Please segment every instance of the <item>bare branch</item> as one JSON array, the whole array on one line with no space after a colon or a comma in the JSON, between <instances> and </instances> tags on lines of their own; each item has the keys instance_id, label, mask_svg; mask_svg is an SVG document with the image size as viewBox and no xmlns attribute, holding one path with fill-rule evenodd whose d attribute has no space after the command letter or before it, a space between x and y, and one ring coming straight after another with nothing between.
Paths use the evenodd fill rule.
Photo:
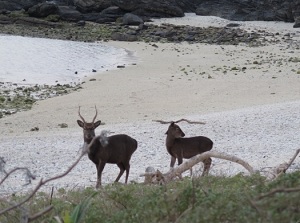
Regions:
<instances>
[{"instance_id":1,"label":"bare branch","mask_svg":"<svg viewBox=\"0 0 300 223\"><path fill-rule=\"evenodd\" d=\"M28 168L24 167L19 167L15 168L7 173L6 174L4 178L0 181L0 185L13 173L19 170L23 170L26 171L26 177L28 178L27 180L35 179L35 176L32 174L31 173Z\"/></svg>"},{"instance_id":2,"label":"bare branch","mask_svg":"<svg viewBox=\"0 0 300 223\"><path fill-rule=\"evenodd\" d=\"M28 221L29 222L33 221L40 217L46 213L52 210L53 208L53 206L51 205L47 207L43 210L31 216L29 216Z\"/></svg>"},{"instance_id":3,"label":"bare branch","mask_svg":"<svg viewBox=\"0 0 300 223\"><path fill-rule=\"evenodd\" d=\"M173 123L171 122L178 123L184 121L190 124L206 124L205 122L197 121L192 121L185 119L179 119L181 120L173 121L169 121L157 120L153 120L154 122L158 122L162 124L168 124Z\"/></svg>"},{"instance_id":4,"label":"bare branch","mask_svg":"<svg viewBox=\"0 0 300 223\"><path fill-rule=\"evenodd\" d=\"M300 191L300 187L296 187L298 188L280 188L272 190L269 192L261 195L256 198L256 200L261 200L262 198L269 197L277 193L287 193L296 192Z\"/></svg>"},{"instance_id":5,"label":"bare branch","mask_svg":"<svg viewBox=\"0 0 300 223\"><path fill-rule=\"evenodd\" d=\"M22 201L5 209L1 210L0 211L0 215L4 213L19 207L31 199L40 188L47 183L51 181L53 181L63 177L67 175L79 162L86 153L84 151L78 158L65 172L61 174L45 180L41 179L40 181L30 194Z\"/></svg>"}]
</instances>

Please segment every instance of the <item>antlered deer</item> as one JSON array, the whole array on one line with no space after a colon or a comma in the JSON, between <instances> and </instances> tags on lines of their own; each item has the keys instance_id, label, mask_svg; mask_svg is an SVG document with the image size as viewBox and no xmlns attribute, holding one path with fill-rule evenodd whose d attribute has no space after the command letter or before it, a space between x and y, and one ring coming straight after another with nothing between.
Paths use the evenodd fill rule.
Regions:
<instances>
[{"instance_id":1,"label":"antlered deer","mask_svg":"<svg viewBox=\"0 0 300 223\"><path fill-rule=\"evenodd\" d=\"M188 159L192 157L205 152L211 150L213 146L213 141L208 138L203 136L199 136L187 138L183 138L185 135L183 131L181 130L179 126L172 122L168 128L167 132L166 143L166 147L168 152L171 156L171 160L170 167L173 168L175 163L176 159L178 159L178 166L183 162L183 158ZM203 161L204 165L204 169L202 175L202 176L207 175L212 162L211 157Z\"/></svg>"},{"instance_id":2,"label":"antlered deer","mask_svg":"<svg viewBox=\"0 0 300 223\"><path fill-rule=\"evenodd\" d=\"M125 183L127 184L129 174L130 166L130 161L132 154L136 151L137 147L137 141L129 136L124 134L115 135L108 137L101 133L99 136L95 136L95 129L100 125L101 121L94 122L97 116L97 108L96 113L91 123L87 123L84 119L80 114L80 106L78 112L80 119L82 120L77 120L78 125L83 129L85 147L87 151L89 159L96 165L97 171L97 180L96 189L101 185L101 179L102 173L106 163L115 164L119 167L120 171L115 181L118 182L125 170L126 172Z\"/></svg>"}]
</instances>

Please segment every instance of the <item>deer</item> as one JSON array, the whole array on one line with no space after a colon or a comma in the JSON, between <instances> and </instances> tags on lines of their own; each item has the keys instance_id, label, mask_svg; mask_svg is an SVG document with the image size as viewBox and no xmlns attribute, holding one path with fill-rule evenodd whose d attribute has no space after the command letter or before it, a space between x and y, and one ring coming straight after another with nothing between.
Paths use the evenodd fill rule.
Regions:
<instances>
[{"instance_id":1,"label":"deer","mask_svg":"<svg viewBox=\"0 0 300 223\"><path fill-rule=\"evenodd\" d=\"M130 165L130 160L132 155L136 150L138 145L137 141L133 138L125 134L120 134L114 135L107 137L106 132L102 132L99 136L95 136L95 129L101 124L100 120L95 122L97 115L97 109L95 106L96 113L91 123L86 122L80 113L80 108L79 106L78 114L81 120L77 120L78 125L83 129L84 147L87 153L90 160L95 164L97 171L97 179L96 188L100 188L101 184L102 173L106 164L115 164L119 167L120 171L115 181L117 183L126 170L125 183L126 185L128 180L129 175Z\"/></svg>"},{"instance_id":2,"label":"deer","mask_svg":"<svg viewBox=\"0 0 300 223\"><path fill-rule=\"evenodd\" d=\"M178 162L178 165L182 164L183 158L188 159L193 157L197 155L211 150L213 146L212 140L204 136L199 136L184 138L185 134L178 125L173 122L171 122L166 133L166 148L171 157L170 167L173 168L177 158ZM209 170L211 165L212 159L208 157L208 159L203 160L204 165L204 169L202 175L203 176L208 175Z\"/></svg>"}]
</instances>

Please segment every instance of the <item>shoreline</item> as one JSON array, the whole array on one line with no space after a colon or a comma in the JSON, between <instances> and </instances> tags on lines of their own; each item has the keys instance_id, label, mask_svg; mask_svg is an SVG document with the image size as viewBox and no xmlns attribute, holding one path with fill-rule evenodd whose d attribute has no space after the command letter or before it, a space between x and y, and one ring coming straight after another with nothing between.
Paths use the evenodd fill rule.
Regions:
<instances>
[{"instance_id":1,"label":"shoreline","mask_svg":"<svg viewBox=\"0 0 300 223\"><path fill-rule=\"evenodd\" d=\"M299 60L300 50L284 41L255 48L244 46L174 43L115 42L111 41L105 43L132 51L141 59L136 65L93 75L94 81L86 81L80 90L66 95L37 102L31 110L0 119L1 156L5 157L8 169L17 165L26 166L36 171L38 178L51 176L66 169L76 158L83 143L82 131L75 122L78 118L78 106L81 106L81 114L89 122L95 114L94 105L98 110L98 119L105 123L95 130L97 135L102 130L110 130L111 134L124 133L136 138L139 143L137 153L133 155L129 180L140 181L139 174L143 173L146 167L151 165L165 172L169 166L170 158L165 149L165 133L167 126L153 122L154 118L168 121L187 118L197 121L205 121L207 125L197 125L179 124L187 136L204 135L212 138L215 143L215 150L238 156L251 164L257 169L280 164L289 160L299 145L298 128L300 124L300 87ZM75 188L94 185L96 177L94 164L85 157L70 175L53 184L57 187ZM213 160L215 170L210 174L227 175L239 173L241 170L229 163ZM116 177L116 165L107 165L104 170L104 183L110 183ZM293 169L299 169L299 160L296 159ZM61 123L67 123L67 128L60 128ZM39 127L39 131L29 131L34 127ZM300 39L295 33L295 39ZM20 175L14 179L21 179ZM12 184L17 182L12 180Z\"/></svg>"}]
</instances>

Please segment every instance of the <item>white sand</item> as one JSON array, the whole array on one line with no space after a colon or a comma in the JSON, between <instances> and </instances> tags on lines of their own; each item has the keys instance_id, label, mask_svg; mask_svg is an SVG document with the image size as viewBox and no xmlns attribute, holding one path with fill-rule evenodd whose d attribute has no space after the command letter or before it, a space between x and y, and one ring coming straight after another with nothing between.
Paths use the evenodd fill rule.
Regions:
<instances>
[{"instance_id":1,"label":"white sand","mask_svg":"<svg viewBox=\"0 0 300 223\"><path fill-rule=\"evenodd\" d=\"M242 157L257 169L274 166L290 159L296 149L300 148L300 75L296 73L300 68L300 63L288 61L292 57L300 57L300 50L285 42L278 43L258 48L249 48L245 46L224 46L200 44L157 44L158 48L149 43L109 42L109 44L127 49L140 59L136 65L95 75L96 81L87 81L80 91L64 96L38 102L30 111L23 112L1 119L0 126L0 156L6 160L6 170L26 166L39 177L30 185L22 188L23 180L22 175L12 175L5 184L0 186L0 194L10 191L29 189L42 178L47 178L63 172L77 158L79 149L83 142L82 131L76 123L78 105L82 106L82 115L90 122L94 114L94 106L97 106L99 113L98 118L107 124L96 129L98 135L103 128L115 133L125 133L137 139L139 143L138 149L132 158L129 180L142 181L139 175L150 165L164 172L168 170L170 158L166 151L164 143L167 126L152 122L153 119L174 120L184 118L206 121L207 125L197 125L179 124L187 136L204 135L210 137L215 143L214 150ZM96 169L86 156L69 175L48 185L44 190L50 190L51 186L72 188L95 185ZM288 32L293 33L295 39L300 41L299 31L291 28L293 24L262 22L242 23L249 29L261 28L280 33L281 37ZM244 170L235 164L228 162L214 159L211 174L235 174ZM116 165L107 165L104 170L103 183L111 183L119 173ZM196 25L222 24L228 21L213 17L199 17ZM191 25L191 16L173 20L177 24L186 21ZM298 157L291 169L299 168L299 158ZM67 123L69 127L65 129L58 127L62 123ZM29 131L34 127L40 127L38 132ZM235 67L239 69L246 67L244 71L231 69ZM255 60L260 64L252 64ZM123 176L121 182L125 181Z\"/></svg>"}]
</instances>

